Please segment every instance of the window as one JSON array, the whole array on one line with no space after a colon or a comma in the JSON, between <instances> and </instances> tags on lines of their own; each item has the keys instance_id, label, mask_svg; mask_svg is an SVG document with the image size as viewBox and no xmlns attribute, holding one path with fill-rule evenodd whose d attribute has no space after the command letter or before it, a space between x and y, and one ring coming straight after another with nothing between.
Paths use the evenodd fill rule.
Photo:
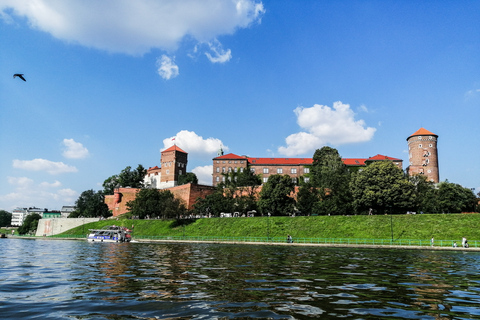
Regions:
<instances>
[{"instance_id":1,"label":"window","mask_svg":"<svg viewBox=\"0 0 480 320\"><path fill-rule=\"evenodd\" d=\"M291 168L290 172L291 170L291 174L296 174L297 173L297 169L295 168Z\"/></svg>"},{"instance_id":2,"label":"window","mask_svg":"<svg viewBox=\"0 0 480 320\"><path fill-rule=\"evenodd\" d=\"M226 172L226 168L224 167L222 167L222 173L225 173Z\"/></svg>"},{"instance_id":3,"label":"window","mask_svg":"<svg viewBox=\"0 0 480 320\"><path fill-rule=\"evenodd\" d=\"M267 168L263 168L263 172L264 174L268 174L269 173L269 169Z\"/></svg>"},{"instance_id":4,"label":"window","mask_svg":"<svg viewBox=\"0 0 480 320\"><path fill-rule=\"evenodd\" d=\"M277 168L277 174L283 174L283 168Z\"/></svg>"},{"instance_id":5,"label":"window","mask_svg":"<svg viewBox=\"0 0 480 320\"><path fill-rule=\"evenodd\" d=\"M233 170L235 171L233 172L235 172L239 171L238 170L237 166L236 168L235 166Z\"/></svg>"},{"instance_id":6,"label":"window","mask_svg":"<svg viewBox=\"0 0 480 320\"><path fill-rule=\"evenodd\" d=\"M232 172L232 167L229 167L228 170L229 173Z\"/></svg>"},{"instance_id":7,"label":"window","mask_svg":"<svg viewBox=\"0 0 480 320\"><path fill-rule=\"evenodd\" d=\"M220 167L216 167L216 172L219 173L220 171Z\"/></svg>"},{"instance_id":8,"label":"window","mask_svg":"<svg viewBox=\"0 0 480 320\"><path fill-rule=\"evenodd\" d=\"M253 168L250 169L252 173L255 173L255 168L251 167Z\"/></svg>"},{"instance_id":9,"label":"window","mask_svg":"<svg viewBox=\"0 0 480 320\"><path fill-rule=\"evenodd\" d=\"M216 177L216 182L219 182L219 176Z\"/></svg>"},{"instance_id":10,"label":"window","mask_svg":"<svg viewBox=\"0 0 480 320\"><path fill-rule=\"evenodd\" d=\"M263 183L266 183L268 181L268 177L264 177L263 179Z\"/></svg>"},{"instance_id":11,"label":"window","mask_svg":"<svg viewBox=\"0 0 480 320\"><path fill-rule=\"evenodd\" d=\"M309 177L305 177L304 180L305 183L309 183L310 182L310 178Z\"/></svg>"},{"instance_id":12,"label":"window","mask_svg":"<svg viewBox=\"0 0 480 320\"><path fill-rule=\"evenodd\" d=\"M418 147L421 148L422 148L422 144L419 144Z\"/></svg>"},{"instance_id":13,"label":"window","mask_svg":"<svg viewBox=\"0 0 480 320\"><path fill-rule=\"evenodd\" d=\"M167 168L166 173L167 174L169 174L169 170Z\"/></svg>"},{"instance_id":14,"label":"window","mask_svg":"<svg viewBox=\"0 0 480 320\"><path fill-rule=\"evenodd\" d=\"M295 184L297 184L297 179L295 176L293 179L292 177L292 182Z\"/></svg>"},{"instance_id":15,"label":"window","mask_svg":"<svg viewBox=\"0 0 480 320\"><path fill-rule=\"evenodd\" d=\"M309 173L309 169L311 168L304 168L304 173L306 173L304 174Z\"/></svg>"},{"instance_id":16,"label":"window","mask_svg":"<svg viewBox=\"0 0 480 320\"><path fill-rule=\"evenodd\" d=\"M244 172L244 168L242 166L240 169L241 174L242 173Z\"/></svg>"}]
</instances>

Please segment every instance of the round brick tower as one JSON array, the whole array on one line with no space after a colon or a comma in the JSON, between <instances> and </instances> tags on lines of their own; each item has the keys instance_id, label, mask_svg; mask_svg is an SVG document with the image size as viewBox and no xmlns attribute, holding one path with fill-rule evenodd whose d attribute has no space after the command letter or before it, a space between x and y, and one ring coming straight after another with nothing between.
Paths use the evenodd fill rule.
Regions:
<instances>
[{"instance_id":1,"label":"round brick tower","mask_svg":"<svg viewBox=\"0 0 480 320\"><path fill-rule=\"evenodd\" d=\"M439 183L439 172L438 161L437 144L438 136L435 134L423 128L421 128L410 136L407 139L409 154L409 167L406 169L409 175L421 174L426 176L427 180L435 183Z\"/></svg>"}]
</instances>

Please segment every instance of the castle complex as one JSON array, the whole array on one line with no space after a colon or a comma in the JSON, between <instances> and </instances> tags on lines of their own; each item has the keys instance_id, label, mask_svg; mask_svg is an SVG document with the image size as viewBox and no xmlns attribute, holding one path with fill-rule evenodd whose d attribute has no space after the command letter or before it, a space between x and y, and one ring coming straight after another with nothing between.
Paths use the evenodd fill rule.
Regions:
<instances>
[{"instance_id":1,"label":"castle complex","mask_svg":"<svg viewBox=\"0 0 480 320\"><path fill-rule=\"evenodd\" d=\"M261 158L242 156L231 153L224 155L221 149L217 157L213 158L212 186L199 185L195 184L178 185L178 178L186 173L188 154L179 147L175 145L161 152L161 167L155 166L148 169L144 181L145 187L170 190L174 196L183 200L190 210L198 197L204 197L214 192L214 188L220 183L225 181L225 174L233 172L242 172L248 168L255 174L262 176L262 183L267 182L269 177L274 174L289 175L296 183L302 175L307 183L309 170L313 162L313 158ZM425 175L428 181L439 183L437 144L438 136L423 128L420 129L407 138L409 154L409 165L405 171L410 175ZM139 189L131 188L119 188L114 190L114 195L105 196L105 201L115 216L127 212L126 203L134 199ZM378 161L390 161L403 171L403 160L378 154L376 156L365 158L342 158L344 163L351 171L355 170L360 171L371 163Z\"/></svg>"}]
</instances>

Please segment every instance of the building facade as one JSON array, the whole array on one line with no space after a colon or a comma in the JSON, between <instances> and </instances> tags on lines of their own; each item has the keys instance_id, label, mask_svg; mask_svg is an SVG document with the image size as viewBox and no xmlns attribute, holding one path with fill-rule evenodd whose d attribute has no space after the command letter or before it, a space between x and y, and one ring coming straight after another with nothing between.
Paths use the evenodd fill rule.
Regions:
<instances>
[{"instance_id":1,"label":"building facade","mask_svg":"<svg viewBox=\"0 0 480 320\"><path fill-rule=\"evenodd\" d=\"M257 158L237 155L232 153L225 155L220 151L218 156L213 159L213 167L212 182L213 186L217 186L220 182L225 182L226 177L225 174L233 172L242 172L248 168L255 174L262 176L262 183L267 182L269 177L276 174L289 175L296 184L302 175L307 183L309 179L308 175L314 158ZM354 170L360 170L370 163L377 161L391 161L403 171L403 160L382 155L378 155L368 158L342 158L342 160L349 169Z\"/></svg>"},{"instance_id":2,"label":"building facade","mask_svg":"<svg viewBox=\"0 0 480 320\"><path fill-rule=\"evenodd\" d=\"M159 189L164 189L176 186L178 181L179 176L186 174L186 170L188 161L188 154L176 145L175 145L161 152L161 160L160 158L161 167L156 166L148 168L144 181L144 186Z\"/></svg>"},{"instance_id":3,"label":"building facade","mask_svg":"<svg viewBox=\"0 0 480 320\"><path fill-rule=\"evenodd\" d=\"M406 172L410 175L425 175L428 181L435 183L439 183L439 175L438 154L437 147L438 135L435 134L423 128L421 128L407 138L409 157L409 165Z\"/></svg>"}]
</instances>

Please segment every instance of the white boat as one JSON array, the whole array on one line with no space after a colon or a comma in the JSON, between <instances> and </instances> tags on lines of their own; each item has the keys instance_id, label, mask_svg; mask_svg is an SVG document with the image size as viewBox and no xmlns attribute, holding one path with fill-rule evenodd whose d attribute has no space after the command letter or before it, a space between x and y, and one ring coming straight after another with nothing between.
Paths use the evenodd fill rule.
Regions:
<instances>
[{"instance_id":1,"label":"white boat","mask_svg":"<svg viewBox=\"0 0 480 320\"><path fill-rule=\"evenodd\" d=\"M114 226L107 226L101 229L89 229L89 234L87 240L91 242L131 242L131 230L127 229L128 228L112 225Z\"/></svg>"}]
</instances>

